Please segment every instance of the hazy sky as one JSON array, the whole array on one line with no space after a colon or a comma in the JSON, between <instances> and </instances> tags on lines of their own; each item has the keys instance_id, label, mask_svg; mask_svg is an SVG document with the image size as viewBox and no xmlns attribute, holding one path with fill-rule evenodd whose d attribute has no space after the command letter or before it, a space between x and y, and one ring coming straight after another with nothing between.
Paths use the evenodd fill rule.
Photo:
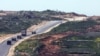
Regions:
<instances>
[{"instance_id":1,"label":"hazy sky","mask_svg":"<svg viewBox=\"0 0 100 56\"><path fill-rule=\"evenodd\" d=\"M12 11L17 10L35 10L39 11L49 9L54 10L58 10L68 12L74 12L83 14L92 15L100 15L100 0L0 0L0 10L14 10Z\"/></svg>"}]
</instances>

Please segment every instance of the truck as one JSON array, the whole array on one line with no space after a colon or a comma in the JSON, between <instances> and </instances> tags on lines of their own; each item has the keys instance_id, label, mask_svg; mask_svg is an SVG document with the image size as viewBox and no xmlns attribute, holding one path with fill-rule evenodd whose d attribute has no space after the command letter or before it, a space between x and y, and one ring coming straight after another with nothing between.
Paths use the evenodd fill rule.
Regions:
<instances>
[{"instance_id":1,"label":"truck","mask_svg":"<svg viewBox=\"0 0 100 56\"><path fill-rule=\"evenodd\" d=\"M22 36L26 36L27 35L27 31L26 30L22 30L21 33Z\"/></svg>"}]
</instances>

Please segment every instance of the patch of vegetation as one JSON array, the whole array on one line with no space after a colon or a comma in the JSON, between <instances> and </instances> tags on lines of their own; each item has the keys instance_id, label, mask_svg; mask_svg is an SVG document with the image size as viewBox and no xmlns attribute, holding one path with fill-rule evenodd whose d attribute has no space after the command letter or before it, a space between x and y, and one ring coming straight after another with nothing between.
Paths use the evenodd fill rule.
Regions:
<instances>
[{"instance_id":1,"label":"patch of vegetation","mask_svg":"<svg viewBox=\"0 0 100 56\"><path fill-rule=\"evenodd\" d=\"M15 52L15 56L22 56L27 55L32 56L37 54L33 54L36 47L40 45L39 40L35 39L34 40L30 39L28 39L28 40L23 42L18 46L16 48ZM24 53L24 54L23 55L23 53Z\"/></svg>"},{"instance_id":2,"label":"patch of vegetation","mask_svg":"<svg viewBox=\"0 0 100 56\"><path fill-rule=\"evenodd\" d=\"M46 13L49 11L45 12L31 11L16 11L18 12L14 12L13 14L8 14L4 16L0 16L3 18L1 19L0 20L0 33L15 33L19 32L23 29L27 29L29 27L33 25L35 25L45 20L46 21L47 20L51 21L49 20L61 20L61 18L57 18L51 17L49 13ZM52 14L52 11L51 12ZM59 13L60 13L60 12L59 11ZM49 15L48 16L48 14L49 14Z\"/></svg>"},{"instance_id":3,"label":"patch of vegetation","mask_svg":"<svg viewBox=\"0 0 100 56\"><path fill-rule=\"evenodd\" d=\"M85 32L87 28L91 27L95 25L100 24L95 21L90 20L92 21L88 21L76 22L77 21L73 22L69 22L62 24L61 25L57 27L52 30L51 29L51 33L60 33L70 31L81 32Z\"/></svg>"}]
</instances>

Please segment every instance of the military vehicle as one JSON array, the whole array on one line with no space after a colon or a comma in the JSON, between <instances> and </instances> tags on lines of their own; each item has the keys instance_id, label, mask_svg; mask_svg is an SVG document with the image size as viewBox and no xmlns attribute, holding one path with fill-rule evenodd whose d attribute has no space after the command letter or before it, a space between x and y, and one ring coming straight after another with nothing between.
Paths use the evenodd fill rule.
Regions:
<instances>
[{"instance_id":1,"label":"military vehicle","mask_svg":"<svg viewBox=\"0 0 100 56\"><path fill-rule=\"evenodd\" d=\"M26 36L27 35L27 31L26 30L22 30L21 33L22 36Z\"/></svg>"},{"instance_id":2,"label":"military vehicle","mask_svg":"<svg viewBox=\"0 0 100 56\"><path fill-rule=\"evenodd\" d=\"M19 35L18 34L17 39L22 39L22 37L23 36Z\"/></svg>"},{"instance_id":3,"label":"military vehicle","mask_svg":"<svg viewBox=\"0 0 100 56\"><path fill-rule=\"evenodd\" d=\"M11 40L8 40L7 43L7 45L12 45L12 44Z\"/></svg>"},{"instance_id":4,"label":"military vehicle","mask_svg":"<svg viewBox=\"0 0 100 56\"><path fill-rule=\"evenodd\" d=\"M36 34L36 31L33 31L32 34Z\"/></svg>"},{"instance_id":5,"label":"military vehicle","mask_svg":"<svg viewBox=\"0 0 100 56\"><path fill-rule=\"evenodd\" d=\"M17 41L17 39L16 38L12 38L12 41Z\"/></svg>"}]
</instances>

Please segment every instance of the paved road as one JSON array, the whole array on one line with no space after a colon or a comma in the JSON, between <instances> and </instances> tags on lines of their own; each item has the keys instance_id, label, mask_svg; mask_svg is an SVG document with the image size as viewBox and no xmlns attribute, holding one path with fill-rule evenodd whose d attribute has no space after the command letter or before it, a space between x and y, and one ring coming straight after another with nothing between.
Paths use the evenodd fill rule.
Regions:
<instances>
[{"instance_id":1,"label":"paved road","mask_svg":"<svg viewBox=\"0 0 100 56\"><path fill-rule=\"evenodd\" d=\"M44 26L36 30L37 34L41 34L41 33L44 33L48 29L58 24L60 24L62 23L62 21L52 21L50 22ZM11 46L11 45L8 45L6 44L7 40L4 41L4 42L0 43L0 56L7 56L8 53ZM28 36L27 37L29 36L32 35L31 33L28 33ZM13 42L14 45L16 42ZM12 38L8 39L9 40ZM15 37L16 37L16 36ZM13 38L13 37L12 37ZM25 37L24 37L25 38Z\"/></svg>"}]
</instances>

